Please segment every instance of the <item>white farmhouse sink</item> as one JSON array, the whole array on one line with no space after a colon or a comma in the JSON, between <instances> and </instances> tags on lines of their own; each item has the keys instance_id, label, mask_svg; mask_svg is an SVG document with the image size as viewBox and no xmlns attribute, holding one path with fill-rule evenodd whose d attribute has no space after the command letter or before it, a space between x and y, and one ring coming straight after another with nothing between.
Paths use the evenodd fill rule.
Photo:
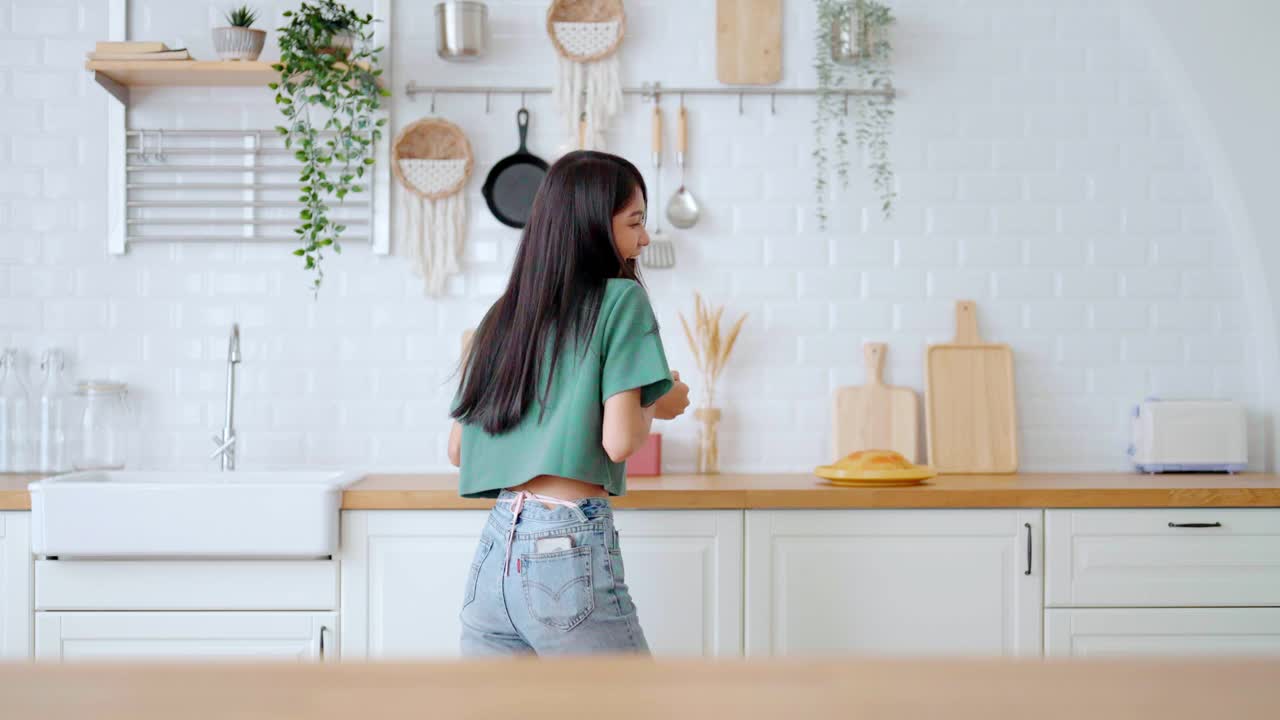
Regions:
<instances>
[{"instance_id":1,"label":"white farmhouse sink","mask_svg":"<svg viewBox=\"0 0 1280 720\"><path fill-rule=\"evenodd\" d=\"M330 471L86 471L52 477L29 484L32 507L32 550L35 555L92 558L236 557L241 558L313 558L335 554L338 546L338 523L342 489L360 477L357 473Z\"/></svg>"}]
</instances>

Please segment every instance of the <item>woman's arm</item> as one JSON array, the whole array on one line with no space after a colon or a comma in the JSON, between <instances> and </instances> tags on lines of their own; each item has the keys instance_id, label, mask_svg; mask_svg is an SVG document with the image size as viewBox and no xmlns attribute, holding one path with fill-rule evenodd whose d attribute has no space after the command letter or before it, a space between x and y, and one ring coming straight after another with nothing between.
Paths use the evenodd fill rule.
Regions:
<instances>
[{"instance_id":1,"label":"woman's arm","mask_svg":"<svg viewBox=\"0 0 1280 720\"><path fill-rule=\"evenodd\" d=\"M448 446L448 456L451 463L456 467L460 467L461 461L461 449L462 427L457 421L454 421L451 429Z\"/></svg>"},{"instance_id":2,"label":"woman's arm","mask_svg":"<svg viewBox=\"0 0 1280 720\"><path fill-rule=\"evenodd\" d=\"M672 419L682 414L689 404L687 384L680 381L678 372L672 371L672 378L674 382L672 388L654 404L646 408L640 406L641 396L639 387L610 396L605 403L602 433L604 449L613 462L623 462L642 447L648 438L653 419Z\"/></svg>"},{"instance_id":3,"label":"woman's arm","mask_svg":"<svg viewBox=\"0 0 1280 720\"><path fill-rule=\"evenodd\" d=\"M641 393L639 387L618 393L608 398L605 403L602 433L603 447L611 460L616 463L623 462L642 447L648 436L657 406L656 403L646 408L641 407Z\"/></svg>"}]
</instances>

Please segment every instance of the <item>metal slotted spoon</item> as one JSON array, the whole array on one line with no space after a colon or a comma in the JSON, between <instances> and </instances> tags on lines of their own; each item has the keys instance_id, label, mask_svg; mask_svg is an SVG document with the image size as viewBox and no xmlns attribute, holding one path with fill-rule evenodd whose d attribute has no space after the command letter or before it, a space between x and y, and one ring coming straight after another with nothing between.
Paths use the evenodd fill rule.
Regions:
<instances>
[{"instance_id":1,"label":"metal slotted spoon","mask_svg":"<svg viewBox=\"0 0 1280 720\"><path fill-rule=\"evenodd\" d=\"M675 255L673 243L664 236L661 227L661 212L657 205L661 202L662 115L660 107L655 99L652 126L652 157L655 174L655 192L649 196L653 203L653 209L650 213L655 221L655 229L649 244L642 253L641 260L645 267L656 269L667 269L675 266Z\"/></svg>"}]
</instances>

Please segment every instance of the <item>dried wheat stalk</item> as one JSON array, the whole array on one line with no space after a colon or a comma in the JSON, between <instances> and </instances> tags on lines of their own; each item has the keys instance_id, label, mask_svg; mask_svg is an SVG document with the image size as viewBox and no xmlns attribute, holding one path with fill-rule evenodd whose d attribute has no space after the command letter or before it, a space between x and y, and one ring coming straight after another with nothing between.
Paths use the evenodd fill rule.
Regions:
<instances>
[{"instance_id":1,"label":"dried wheat stalk","mask_svg":"<svg viewBox=\"0 0 1280 720\"><path fill-rule=\"evenodd\" d=\"M693 330L682 314L678 314L687 340L702 378L708 407L714 407L715 387L732 351L742 327L747 317L745 313L733 324L726 336L721 335L721 321L725 307L713 307L703 301L699 293L695 293L695 321Z\"/></svg>"}]
</instances>

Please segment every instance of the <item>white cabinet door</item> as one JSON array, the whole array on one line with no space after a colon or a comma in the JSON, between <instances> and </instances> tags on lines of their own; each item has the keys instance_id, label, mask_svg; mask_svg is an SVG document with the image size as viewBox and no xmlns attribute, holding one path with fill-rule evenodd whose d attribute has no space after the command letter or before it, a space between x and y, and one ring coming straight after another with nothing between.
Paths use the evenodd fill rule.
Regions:
<instances>
[{"instance_id":1,"label":"white cabinet door","mask_svg":"<svg viewBox=\"0 0 1280 720\"><path fill-rule=\"evenodd\" d=\"M344 658L412 658L453 657L459 655L459 614L464 584L487 513L483 511L345 511L342 516L342 626ZM740 511L619 511L616 517L626 564L627 581L638 608L640 620L653 651L659 655L740 654L742 516Z\"/></svg>"},{"instance_id":2,"label":"white cabinet door","mask_svg":"<svg viewBox=\"0 0 1280 720\"><path fill-rule=\"evenodd\" d=\"M344 658L416 658L453 657L459 654L460 626L458 616L463 598L463 588L488 511L427 511L346 511L342 513L341 570L341 616Z\"/></svg>"},{"instance_id":3,"label":"white cabinet door","mask_svg":"<svg viewBox=\"0 0 1280 720\"><path fill-rule=\"evenodd\" d=\"M1280 655L1280 609L1268 608L1145 608L1091 609L1050 609L1046 611L1045 630L1045 655L1055 657L1232 655Z\"/></svg>"},{"instance_id":4,"label":"white cabinet door","mask_svg":"<svg viewBox=\"0 0 1280 720\"><path fill-rule=\"evenodd\" d=\"M244 612L40 612L35 621L35 656L41 661L117 659L246 660L276 660L287 659L325 661L337 658L336 613Z\"/></svg>"},{"instance_id":5,"label":"white cabinet door","mask_svg":"<svg viewBox=\"0 0 1280 720\"><path fill-rule=\"evenodd\" d=\"M29 512L22 511L0 512L0 659L17 660L29 659L31 655L32 621L32 559L30 548Z\"/></svg>"},{"instance_id":6,"label":"white cabinet door","mask_svg":"<svg viewBox=\"0 0 1280 720\"><path fill-rule=\"evenodd\" d=\"M1042 599L1041 512L1025 510L851 510L747 511L746 516L746 649L748 655L852 653L934 655L1038 655L1041 648Z\"/></svg>"},{"instance_id":7,"label":"white cabinet door","mask_svg":"<svg viewBox=\"0 0 1280 720\"><path fill-rule=\"evenodd\" d=\"M714 656L737 656L742 654L742 606L743 576L742 559L743 515L741 511L670 511L618 510L615 521L621 540L627 583L637 607L641 626L655 655Z\"/></svg>"}]
</instances>

